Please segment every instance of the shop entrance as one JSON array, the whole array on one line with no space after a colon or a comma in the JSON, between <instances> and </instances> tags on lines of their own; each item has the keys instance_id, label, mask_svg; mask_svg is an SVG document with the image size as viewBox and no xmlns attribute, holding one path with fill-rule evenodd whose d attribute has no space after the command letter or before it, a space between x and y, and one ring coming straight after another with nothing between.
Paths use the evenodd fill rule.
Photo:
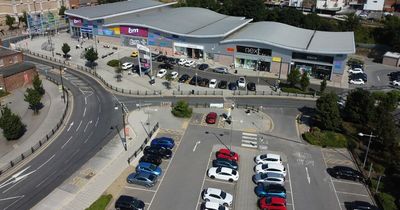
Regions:
<instances>
[{"instance_id":1,"label":"shop entrance","mask_svg":"<svg viewBox=\"0 0 400 210\"><path fill-rule=\"evenodd\" d=\"M332 70L332 66L320 65L316 64L312 64L296 62L295 63L293 67L299 69L301 73L306 72L312 77L314 78L323 80L325 78L328 80L330 80Z\"/></svg>"},{"instance_id":2,"label":"shop entrance","mask_svg":"<svg viewBox=\"0 0 400 210\"><path fill-rule=\"evenodd\" d=\"M266 61L260 61L249 59L240 58L236 58L235 61L235 67L237 68L241 68L245 69L261 71L265 71L269 72L270 70L271 63Z\"/></svg>"},{"instance_id":3,"label":"shop entrance","mask_svg":"<svg viewBox=\"0 0 400 210\"><path fill-rule=\"evenodd\" d=\"M199 46L195 48L191 46L198 46L196 45L191 45L183 43L175 43L174 48L175 54L178 55L183 55L189 58L197 59L201 59L204 58L204 51L201 49L199 49L203 47L201 46Z\"/></svg>"}]
</instances>

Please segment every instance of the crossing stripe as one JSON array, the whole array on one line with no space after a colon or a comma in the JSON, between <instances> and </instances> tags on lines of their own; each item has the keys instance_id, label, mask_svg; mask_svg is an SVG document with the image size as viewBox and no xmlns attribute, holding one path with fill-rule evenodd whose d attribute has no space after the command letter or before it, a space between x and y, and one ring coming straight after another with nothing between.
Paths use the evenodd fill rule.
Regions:
<instances>
[{"instance_id":1,"label":"crossing stripe","mask_svg":"<svg viewBox=\"0 0 400 210\"><path fill-rule=\"evenodd\" d=\"M255 137L243 136L242 135L242 139L247 139L256 140L259 138Z\"/></svg>"},{"instance_id":2,"label":"crossing stripe","mask_svg":"<svg viewBox=\"0 0 400 210\"><path fill-rule=\"evenodd\" d=\"M250 133L242 132L242 135L248 136L252 136L257 137L257 134Z\"/></svg>"},{"instance_id":3,"label":"crossing stripe","mask_svg":"<svg viewBox=\"0 0 400 210\"><path fill-rule=\"evenodd\" d=\"M246 147L252 148L256 148L259 146L245 143L242 143L241 146Z\"/></svg>"},{"instance_id":4,"label":"crossing stripe","mask_svg":"<svg viewBox=\"0 0 400 210\"><path fill-rule=\"evenodd\" d=\"M255 144L257 144L257 141L256 141L242 140L242 143Z\"/></svg>"}]
</instances>

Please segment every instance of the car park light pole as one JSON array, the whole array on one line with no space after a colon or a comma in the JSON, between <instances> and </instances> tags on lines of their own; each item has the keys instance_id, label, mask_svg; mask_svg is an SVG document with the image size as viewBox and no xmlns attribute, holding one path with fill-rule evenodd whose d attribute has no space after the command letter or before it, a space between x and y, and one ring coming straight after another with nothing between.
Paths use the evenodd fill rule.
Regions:
<instances>
[{"instance_id":1,"label":"car park light pole","mask_svg":"<svg viewBox=\"0 0 400 210\"><path fill-rule=\"evenodd\" d=\"M62 68L60 65L59 71L60 75L60 79L62 88L63 98L64 103L66 103L65 94L63 82L62 72ZM64 66L64 71L65 73L66 69Z\"/></svg>"},{"instance_id":2,"label":"car park light pole","mask_svg":"<svg viewBox=\"0 0 400 210\"><path fill-rule=\"evenodd\" d=\"M360 133L357 134L362 137L365 136L369 137L368 145L367 148L365 156L363 163L363 168L365 168L366 163L369 151L370 145L372 138L376 138L378 136L374 136L372 132L370 133L372 134L365 134L360 132Z\"/></svg>"},{"instance_id":3,"label":"car park light pole","mask_svg":"<svg viewBox=\"0 0 400 210\"><path fill-rule=\"evenodd\" d=\"M121 107L122 115L123 131L124 137L123 135L122 143L125 151L127 151L126 133L125 126L126 128L125 119L125 113L124 104L121 102L117 103L116 102L114 109L117 110L118 110L119 105Z\"/></svg>"}]
</instances>

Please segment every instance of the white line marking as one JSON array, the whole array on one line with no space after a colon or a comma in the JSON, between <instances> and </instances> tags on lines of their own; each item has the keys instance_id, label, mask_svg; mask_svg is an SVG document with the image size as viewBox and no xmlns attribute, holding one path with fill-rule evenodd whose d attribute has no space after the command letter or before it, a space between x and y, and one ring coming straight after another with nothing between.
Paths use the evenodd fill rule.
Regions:
<instances>
[{"instance_id":1,"label":"white line marking","mask_svg":"<svg viewBox=\"0 0 400 210\"><path fill-rule=\"evenodd\" d=\"M354 193L352 193L340 191L335 191L338 193L343 194L354 195L358 196L369 197L369 195Z\"/></svg>"},{"instance_id":2,"label":"white line marking","mask_svg":"<svg viewBox=\"0 0 400 210\"><path fill-rule=\"evenodd\" d=\"M347 184L351 184L355 185L364 186L363 184L355 182L351 182L336 180L331 180L334 182L343 183Z\"/></svg>"},{"instance_id":3,"label":"white line marking","mask_svg":"<svg viewBox=\"0 0 400 210\"><path fill-rule=\"evenodd\" d=\"M21 182L27 177L25 176L26 177L21 177L23 178L18 181L13 185L7 189L2 192L4 194L5 193L14 187Z\"/></svg>"},{"instance_id":4,"label":"white line marking","mask_svg":"<svg viewBox=\"0 0 400 210\"><path fill-rule=\"evenodd\" d=\"M99 105L99 108L98 113L101 113L101 105Z\"/></svg>"},{"instance_id":5,"label":"white line marking","mask_svg":"<svg viewBox=\"0 0 400 210\"><path fill-rule=\"evenodd\" d=\"M139 190L151 192L154 192L155 194L156 190L147 189L134 187L126 186L123 187L130 189Z\"/></svg>"},{"instance_id":6,"label":"white line marking","mask_svg":"<svg viewBox=\"0 0 400 210\"><path fill-rule=\"evenodd\" d=\"M201 141L197 141L193 149L193 151L194 153L196 149L199 143L200 145Z\"/></svg>"},{"instance_id":7,"label":"white line marking","mask_svg":"<svg viewBox=\"0 0 400 210\"><path fill-rule=\"evenodd\" d=\"M258 135L256 134L250 133L242 132L242 135L251 136L257 137L256 136Z\"/></svg>"},{"instance_id":8,"label":"white line marking","mask_svg":"<svg viewBox=\"0 0 400 210\"><path fill-rule=\"evenodd\" d=\"M68 142L72 139L72 135L62 146L61 149L63 149Z\"/></svg>"},{"instance_id":9,"label":"white line marking","mask_svg":"<svg viewBox=\"0 0 400 210\"><path fill-rule=\"evenodd\" d=\"M257 145L252 144L242 143L241 146L244 147L253 148L257 148Z\"/></svg>"},{"instance_id":10,"label":"white line marking","mask_svg":"<svg viewBox=\"0 0 400 210\"><path fill-rule=\"evenodd\" d=\"M290 188L291 198L292 202L291 202L293 206L293 210L295 210L294 201L294 196L292 195L294 195L292 190L293 188L291 181L290 168L288 163L287 165L288 175Z\"/></svg>"},{"instance_id":11,"label":"white line marking","mask_svg":"<svg viewBox=\"0 0 400 210\"><path fill-rule=\"evenodd\" d=\"M377 77L378 81L381 81L379 75Z\"/></svg>"},{"instance_id":12,"label":"white line marking","mask_svg":"<svg viewBox=\"0 0 400 210\"><path fill-rule=\"evenodd\" d=\"M92 131L84 142L85 144L87 142L92 135L93 133L93 131Z\"/></svg>"},{"instance_id":13,"label":"white line marking","mask_svg":"<svg viewBox=\"0 0 400 210\"><path fill-rule=\"evenodd\" d=\"M208 175L206 181L220 183L233 185L237 184L234 182L222 181L209 178L208 179Z\"/></svg>"},{"instance_id":14,"label":"white line marking","mask_svg":"<svg viewBox=\"0 0 400 210\"><path fill-rule=\"evenodd\" d=\"M95 124L95 126L96 128L99 121L99 117L98 116Z\"/></svg>"},{"instance_id":15,"label":"white line marking","mask_svg":"<svg viewBox=\"0 0 400 210\"><path fill-rule=\"evenodd\" d=\"M78 131L82 123L82 120L81 120L76 130L77 131Z\"/></svg>"},{"instance_id":16,"label":"white line marking","mask_svg":"<svg viewBox=\"0 0 400 210\"><path fill-rule=\"evenodd\" d=\"M20 198L15 201L3 209L4 210L6 210L17 202L25 196L23 195L21 196L20 197Z\"/></svg>"},{"instance_id":17,"label":"white line marking","mask_svg":"<svg viewBox=\"0 0 400 210\"><path fill-rule=\"evenodd\" d=\"M243 136L242 135L242 139L248 139L252 140L256 140L259 138L255 137Z\"/></svg>"},{"instance_id":18,"label":"white line marking","mask_svg":"<svg viewBox=\"0 0 400 210\"><path fill-rule=\"evenodd\" d=\"M36 170L38 170L46 164L52 159L56 156L55 155L54 153L52 156L37 168Z\"/></svg>"},{"instance_id":19,"label":"white line marking","mask_svg":"<svg viewBox=\"0 0 400 210\"><path fill-rule=\"evenodd\" d=\"M56 171L55 171L52 173L44 179L43 178L43 182L42 180L38 185L35 186L36 189L38 187L46 181L47 181L47 179L53 176L54 173L55 175Z\"/></svg>"},{"instance_id":20,"label":"white line marking","mask_svg":"<svg viewBox=\"0 0 400 210\"><path fill-rule=\"evenodd\" d=\"M257 141L244 140L240 141L243 143L252 144L257 144Z\"/></svg>"},{"instance_id":21,"label":"white line marking","mask_svg":"<svg viewBox=\"0 0 400 210\"><path fill-rule=\"evenodd\" d=\"M74 123L75 122L72 122L67 130L67 132L70 130Z\"/></svg>"},{"instance_id":22,"label":"white line marking","mask_svg":"<svg viewBox=\"0 0 400 210\"><path fill-rule=\"evenodd\" d=\"M85 117L86 111L86 107L84 108L83 117Z\"/></svg>"},{"instance_id":23,"label":"white line marking","mask_svg":"<svg viewBox=\"0 0 400 210\"><path fill-rule=\"evenodd\" d=\"M203 181L200 189L201 189L199 194L197 203L201 202L200 201L202 190L203 192L204 185L206 178L206 176L208 175L204 174ZM209 167L210 162L213 152L212 150L210 153L210 154L206 168L206 172ZM197 205L196 206L197 208Z\"/></svg>"},{"instance_id":24,"label":"white line marking","mask_svg":"<svg viewBox=\"0 0 400 210\"><path fill-rule=\"evenodd\" d=\"M84 98L85 102L85 105L87 105L87 97Z\"/></svg>"},{"instance_id":25,"label":"white line marking","mask_svg":"<svg viewBox=\"0 0 400 210\"><path fill-rule=\"evenodd\" d=\"M21 196L13 196L15 197L11 197L0 199L0 201L2 201L11 200L16 198L20 198ZM24 196L22 196L22 197L23 197Z\"/></svg>"},{"instance_id":26,"label":"white line marking","mask_svg":"<svg viewBox=\"0 0 400 210\"><path fill-rule=\"evenodd\" d=\"M343 210L342 206L339 204L341 204L338 197L337 192L333 183L332 178L328 173L327 175L329 176L331 183L330 183L333 187L334 192L338 203L339 205L340 210ZM326 168L328 168L325 157L324 156L324 152L321 150L322 155Z\"/></svg>"},{"instance_id":27,"label":"white line marking","mask_svg":"<svg viewBox=\"0 0 400 210\"><path fill-rule=\"evenodd\" d=\"M309 185L310 183L310 177L308 172L308 168L306 167L305 167L307 178Z\"/></svg>"},{"instance_id":28,"label":"white line marking","mask_svg":"<svg viewBox=\"0 0 400 210\"><path fill-rule=\"evenodd\" d=\"M85 133L88 127L88 125L92 123L92 119L91 121L89 121L85 127L84 131Z\"/></svg>"},{"instance_id":29,"label":"white line marking","mask_svg":"<svg viewBox=\"0 0 400 210\"><path fill-rule=\"evenodd\" d=\"M98 95L96 95L98 101L100 104L100 100Z\"/></svg>"}]
</instances>

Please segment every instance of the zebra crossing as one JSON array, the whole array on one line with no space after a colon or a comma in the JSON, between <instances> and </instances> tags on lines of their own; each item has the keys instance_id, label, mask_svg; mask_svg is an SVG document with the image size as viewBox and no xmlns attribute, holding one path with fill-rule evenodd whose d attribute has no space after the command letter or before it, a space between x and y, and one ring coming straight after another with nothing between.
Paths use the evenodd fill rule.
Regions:
<instances>
[{"instance_id":1,"label":"zebra crossing","mask_svg":"<svg viewBox=\"0 0 400 210\"><path fill-rule=\"evenodd\" d=\"M79 78L74 75L67 72L64 72L63 74L63 78L64 78L79 88L80 91L85 95L89 95L93 94L93 90L86 82Z\"/></svg>"},{"instance_id":2,"label":"zebra crossing","mask_svg":"<svg viewBox=\"0 0 400 210\"><path fill-rule=\"evenodd\" d=\"M241 146L246 147L253 148L257 148L258 146L258 135L253 133L242 132Z\"/></svg>"}]
</instances>

